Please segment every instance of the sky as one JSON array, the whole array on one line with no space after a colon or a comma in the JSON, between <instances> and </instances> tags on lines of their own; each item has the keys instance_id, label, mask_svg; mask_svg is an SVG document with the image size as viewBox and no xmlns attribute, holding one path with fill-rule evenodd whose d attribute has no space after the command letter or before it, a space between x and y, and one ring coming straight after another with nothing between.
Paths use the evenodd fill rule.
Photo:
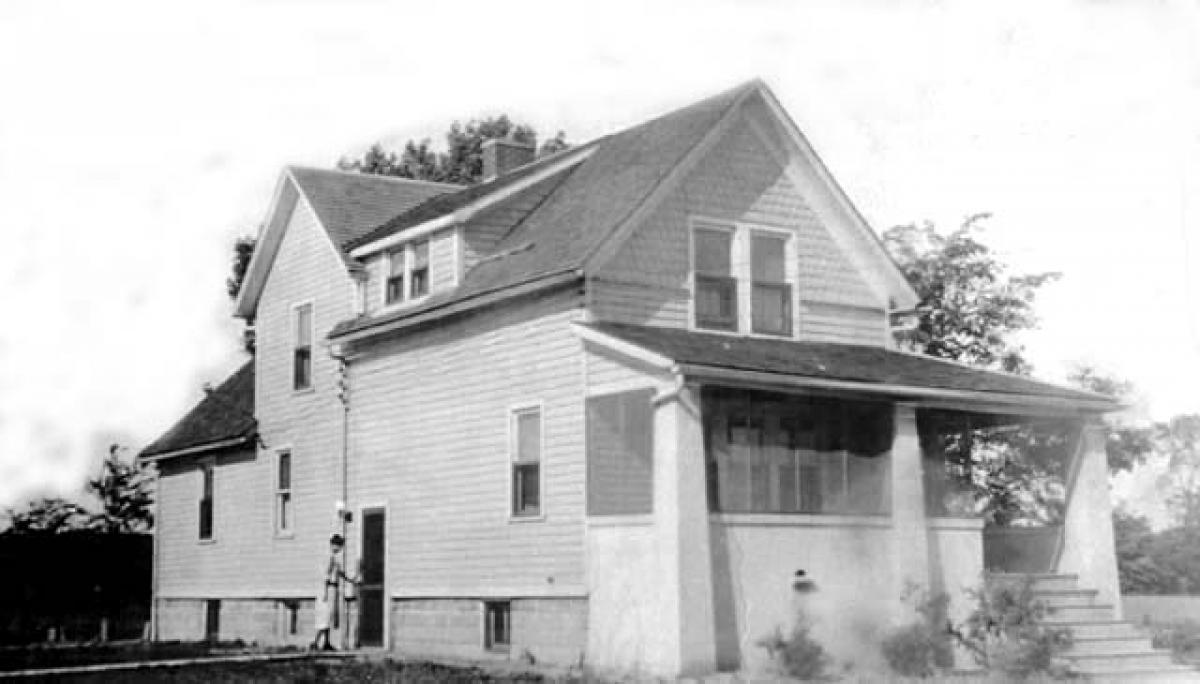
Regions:
<instances>
[{"instance_id":1,"label":"sky","mask_svg":"<svg viewBox=\"0 0 1200 684\"><path fill-rule=\"evenodd\" d=\"M35 495L73 493L116 441L135 452L165 430L243 360L224 285L234 238L256 230L283 164L327 166L377 140L438 139L451 121L505 112L548 136L559 130L581 143L759 76L766 80L875 230L928 219L949 230L969 213L992 212L985 237L1017 271L1055 270L1064 275L1038 299L1041 328L1022 337L1040 376L1057 381L1076 360L1092 363L1132 380L1139 389L1138 416L1157 419L1200 410L1200 182L1200 80L1194 3L1145 1L1037 2L572 2L438 3L347 1L17 2L0 3L0 417L0 507Z\"/></svg>"}]
</instances>

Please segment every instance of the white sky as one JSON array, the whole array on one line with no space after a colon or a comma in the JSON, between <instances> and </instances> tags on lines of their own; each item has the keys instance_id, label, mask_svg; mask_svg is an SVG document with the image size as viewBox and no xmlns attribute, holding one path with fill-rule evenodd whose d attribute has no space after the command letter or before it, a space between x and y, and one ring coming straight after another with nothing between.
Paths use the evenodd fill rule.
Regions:
<instances>
[{"instance_id":1,"label":"white sky","mask_svg":"<svg viewBox=\"0 0 1200 684\"><path fill-rule=\"evenodd\" d=\"M987 238L1020 270L1053 269L1065 274L1039 302L1044 327L1026 340L1041 376L1061 378L1070 359L1090 359L1137 382L1152 417L1200 409L1200 231L1196 231L1199 79L1194 5L1167 2L907 3L496 3L314 2L4 2L0 7L0 442L0 506L39 492L73 491L115 438L137 450L167 428L241 360L224 286L232 240L262 219L279 168L287 162L325 166L375 140L440 135L451 120L505 111L548 135L562 128L575 143L617 129L760 75L768 82L876 229L928 218L948 228L972 211L994 212Z\"/></svg>"}]
</instances>

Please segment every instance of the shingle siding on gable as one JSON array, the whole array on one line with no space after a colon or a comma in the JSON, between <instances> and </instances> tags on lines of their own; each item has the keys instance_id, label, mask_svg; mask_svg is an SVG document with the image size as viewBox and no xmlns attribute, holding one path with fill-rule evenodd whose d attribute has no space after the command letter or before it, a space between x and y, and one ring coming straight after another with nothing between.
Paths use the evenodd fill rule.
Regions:
<instances>
[{"instance_id":1,"label":"shingle siding on gable","mask_svg":"<svg viewBox=\"0 0 1200 684\"><path fill-rule=\"evenodd\" d=\"M807 204L798 190L746 122L739 123L724 137L634 234L593 280L593 312L601 320L676 327L689 326L689 217L698 216L794 229L799 261L799 337L803 339L881 345L886 343L886 318L877 299Z\"/></svg>"},{"instance_id":2,"label":"shingle siding on gable","mask_svg":"<svg viewBox=\"0 0 1200 684\"><path fill-rule=\"evenodd\" d=\"M351 485L356 503L388 505L389 534L388 589L405 595L476 596L515 591L519 596L583 590L584 451L582 348L569 323L579 315L577 295L561 294L551 298L520 303L357 350L351 369L353 387ZM544 434L542 457L544 522L510 522L509 410L516 405L541 402Z\"/></svg>"}]
</instances>

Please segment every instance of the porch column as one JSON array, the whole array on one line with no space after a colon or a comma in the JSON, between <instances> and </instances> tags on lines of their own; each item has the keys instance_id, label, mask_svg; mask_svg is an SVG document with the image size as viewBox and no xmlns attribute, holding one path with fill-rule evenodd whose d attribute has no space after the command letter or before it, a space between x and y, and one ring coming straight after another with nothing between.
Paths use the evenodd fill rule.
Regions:
<instances>
[{"instance_id":1,"label":"porch column","mask_svg":"<svg viewBox=\"0 0 1200 684\"><path fill-rule=\"evenodd\" d=\"M1121 618L1120 593L1112 522L1106 451L1106 435L1102 424L1088 423L1083 426L1078 450L1067 483L1068 488L1061 549L1054 572L1079 574L1079 588L1098 590L1098 603L1112 603L1117 620Z\"/></svg>"},{"instance_id":2,"label":"porch column","mask_svg":"<svg viewBox=\"0 0 1200 684\"><path fill-rule=\"evenodd\" d=\"M684 385L660 394L654 401L653 515L659 558L659 578L662 633L659 642L659 653L652 656L662 675L708 674L715 670L715 633L713 613L713 593L705 464L699 393L694 386Z\"/></svg>"},{"instance_id":3,"label":"porch column","mask_svg":"<svg viewBox=\"0 0 1200 684\"><path fill-rule=\"evenodd\" d=\"M926 517L922 457L916 421L916 407L898 403L894 410L894 434L891 452L891 469L892 545L895 617L902 622L912 621L914 608L899 601L910 584L915 584L927 590L930 586L929 547Z\"/></svg>"}]
</instances>

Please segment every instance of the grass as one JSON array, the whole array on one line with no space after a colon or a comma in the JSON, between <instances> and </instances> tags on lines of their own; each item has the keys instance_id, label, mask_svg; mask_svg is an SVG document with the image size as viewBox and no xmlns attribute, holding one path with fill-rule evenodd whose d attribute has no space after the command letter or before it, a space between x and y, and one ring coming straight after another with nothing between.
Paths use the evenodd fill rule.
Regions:
<instances>
[{"instance_id":1,"label":"grass","mask_svg":"<svg viewBox=\"0 0 1200 684\"><path fill-rule=\"evenodd\" d=\"M113 672L84 673L43 678L24 678L21 682L67 682L75 684L110 682L115 680L131 683L167 682L179 684L254 682L290 683L347 682L391 683L396 682L438 682L471 683L510 682L530 683L547 681L543 675L535 673L490 673L477 667L444 665L426 662L408 662L396 660L371 660L314 656L310 658L239 663L204 663L181 666L163 666Z\"/></svg>"},{"instance_id":2,"label":"grass","mask_svg":"<svg viewBox=\"0 0 1200 684\"><path fill-rule=\"evenodd\" d=\"M167 660L247 653L252 651L242 641L220 642L163 642L151 643L137 641L103 644L43 644L0 648L0 672L56 667L67 667L121 662ZM262 652L261 648L252 652Z\"/></svg>"}]
</instances>

